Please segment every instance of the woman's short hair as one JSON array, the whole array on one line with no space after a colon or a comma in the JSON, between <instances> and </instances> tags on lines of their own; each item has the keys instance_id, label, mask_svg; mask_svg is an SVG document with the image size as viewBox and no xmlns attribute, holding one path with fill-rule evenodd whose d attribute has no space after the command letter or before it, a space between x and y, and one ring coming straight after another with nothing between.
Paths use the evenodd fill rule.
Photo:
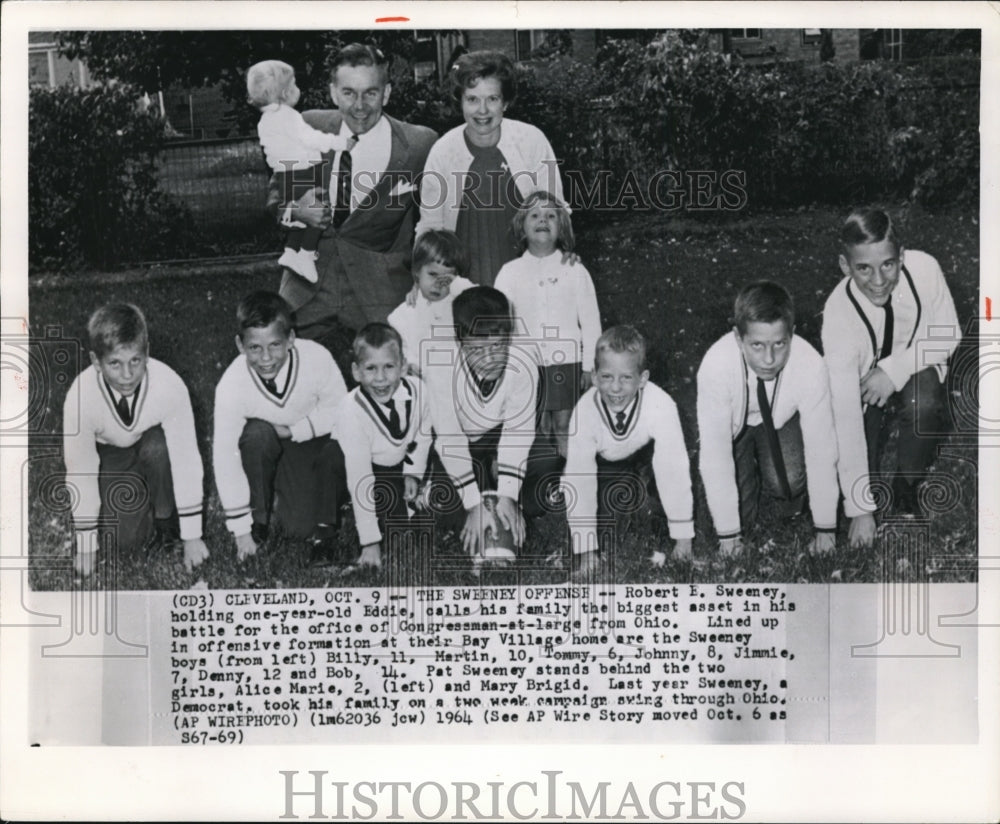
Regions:
<instances>
[{"instance_id":1,"label":"woman's short hair","mask_svg":"<svg viewBox=\"0 0 1000 824\"><path fill-rule=\"evenodd\" d=\"M431 229L422 233L415 242L412 255L411 269L415 277L422 267L430 263L436 263L442 266L454 269L456 276L467 277L470 269L469 255L465 245L453 231L441 229Z\"/></svg>"},{"instance_id":2,"label":"woman's short hair","mask_svg":"<svg viewBox=\"0 0 1000 824\"><path fill-rule=\"evenodd\" d=\"M499 80L504 103L512 103L516 97L517 90L516 71L513 63L506 55L499 51L482 50L462 54L451 68L450 77L453 87L453 97L460 106L464 91L480 79L494 77Z\"/></svg>"},{"instance_id":3,"label":"woman's short hair","mask_svg":"<svg viewBox=\"0 0 1000 824\"><path fill-rule=\"evenodd\" d=\"M557 247L566 252L572 252L575 246L575 241L570 214L567 206L551 193L543 190L536 190L529 194L513 218L511 225L515 239L521 244L522 248L526 248L527 242L524 226L528 212L536 206L547 206L556 209L558 225L558 236Z\"/></svg>"},{"instance_id":4,"label":"woman's short hair","mask_svg":"<svg viewBox=\"0 0 1000 824\"><path fill-rule=\"evenodd\" d=\"M136 305L129 303L112 303L101 307L94 312L89 319L87 327L90 350L100 359L122 345L132 345L145 350L148 346L148 327L143 313Z\"/></svg>"},{"instance_id":5,"label":"woman's short hair","mask_svg":"<svg viewBox=\"0 0 1000 824\"><path fill-rule=\"evenodd\" d=\"M848 247L872 243L880 243L886 240L892 243L896 251L899 251L900 243L894 224L888 213L881 209L873 207L865 207L854 210L847 218L841 230L840 239L843 246Z\"/></svg>"},{"instance_id":6,"label":"woman's short hair","mask_svg":"<svg viewBox=\"0 0 1000 824\"><path fill-rule=\"evenodd\" d=\"M756 322L770 324L780 320L785 322L787 331L790 335L794 328L795 313L793 300L789 292L781 285L771 281L762 280L746 285L737 295L734 305L734 323L741 338L746 334L749 323Z\"/></svg>"},{"instance_id":7,"label":"woman's short hair","mask_svg":"<svg viewBox=\"0 0 1000 824\"><path fill-rule=\"evenodd\" d=\"M248 102L259 108L277 102L285 102L293 105L299 99L291 100L288 93L289 87L295 76L294 69L286 63L276 60L266 60L251 66L247 73L247 82Z\"/></svg>"}]
</instances>

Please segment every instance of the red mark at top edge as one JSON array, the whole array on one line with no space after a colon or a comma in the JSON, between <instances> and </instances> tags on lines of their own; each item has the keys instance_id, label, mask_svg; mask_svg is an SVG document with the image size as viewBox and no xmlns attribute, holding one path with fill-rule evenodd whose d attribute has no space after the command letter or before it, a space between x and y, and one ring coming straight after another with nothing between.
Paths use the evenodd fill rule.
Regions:
<instances>
[{"instance_id":1,"label":"red mark at top edge","mask_svg":"<svg viewBox=\"0 0 1000 824\"><path fill-rule=\"evenodd\" d=\"M409 22L410 18L402 16L398 16L396 17L383 17L375 19L375 23L390 23L405 22Z\"/></svg>"},{"instance_id":2,"label":"red mark at top edge","mask_svg":"<svg viewBox=\"0 0 1000 824\"><path fill-rule=\"evenodd\" d=\"M991 321L992 317L992 313L991 311L992 307L991 298L986 296L985 301L985 313L987 321Z\"/></svg>"}]
</instances>

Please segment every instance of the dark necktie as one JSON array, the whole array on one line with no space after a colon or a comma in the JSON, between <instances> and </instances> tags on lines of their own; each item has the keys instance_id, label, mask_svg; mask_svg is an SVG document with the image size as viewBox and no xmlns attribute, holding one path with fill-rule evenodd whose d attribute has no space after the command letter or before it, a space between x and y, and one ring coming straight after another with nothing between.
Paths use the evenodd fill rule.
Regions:
<instances>
[{"instance_id":1,"label":"dark necktie","mask_svg":"<svg viewBox=\"0 0 1000 824\"><path fill-rule=\"evenodd\" d=\"M885 320L882 347L880 355L880 359L885 358L892 354L894 329L894 314L890 299L884 306L885 314Z\"/></svg>"},{"instance_id":2,"label":"dark necktie","mask_svg":"<svg viewBox=\"0 0 1000 824\"><path fill-rule=\"evenodd\" d=\"M616 413L616 423L615 428L616 434L624 434L626 426L625 423L626 416L624 411L620 411Z\"/></svg>"},{"instance_id":3,"label":"dark necktie","mask_svg":"<svg viewBox=\"0 0 1000 824\"><path fill-rule=\"evenodd\" d=\"M791 499L791 491L776 429L775 429L771 412L771 407L767 397L765 382L758 376L757 381L757 398L773 463L784 495L786 499Z\"/></svg>"},{"instance_id":4,"label":"dark necktie","mask_svg":"<svg viewBox=\"0 0 1000 824\"><path fill-rule=\"evenodd\" d=\"M132 412L129 398L121 396L116 405L117 411L123 423L127 426L131 425L132 421Z\"/></svg>"},{"instance_id":5,"label":"dark necktie","mask_svg":"<svg viewBox=\"0 0 1000 824\"><path fill-rule=\"evenodd\" d=\"M339 228L350 214L352 186L352 162L351 151L358 142L358 136L353 136L348 148L341 152L337 176L337 185L336 200L332 220L334 228Z\"/></svg>"},{"instance_id":6,"label":"dark necktie","mask_svg":"<svg viewBox=\"0 0 1000 824\"><path fill-rule=\"evenodd\" d=\"M276 383L275 379L263 379L263 383L270 393L276 396L280 395L279 394Z\"/></svg>"},{"instance_id":7,"label":"dark necktie","mask_svg":"<svg viewBox=\"0 0 1000 824\"><path fill-rule=\"evenodd\" d=\"M491 395L496 384L496 378L491 380L486 380L481 382L480 385L481 392L484 398Z\"/></svg>"},{"instance_id":8,"label":"dark necktie","mask_svg":"<svg viewBox=\"0 0 1000 824\"><path fill-rule=\"evenodd\" d=\"M400 417L396 405L394 401L390 400L385 406L389 409L389 431L393 438L397 440L401 439L403 434L401 427Z\"/></svg>"}]
</instances>

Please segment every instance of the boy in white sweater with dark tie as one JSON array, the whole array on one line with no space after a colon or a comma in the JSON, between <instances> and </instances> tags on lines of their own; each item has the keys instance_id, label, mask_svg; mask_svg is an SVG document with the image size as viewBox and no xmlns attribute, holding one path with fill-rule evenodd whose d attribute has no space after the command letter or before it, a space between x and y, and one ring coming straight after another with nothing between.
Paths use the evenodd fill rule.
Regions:
<instances>
[{"instance_id":1,"label":"boy in white sweater with dark tie","mask_svg":"<svg viewBox=\"0 0 1000 824\"><path fill-rule=\"evenodd\" d=\"M784 515L792 518L801 511L808 493L815 534L811 549L824 553L834 547L838 495L836 470L837 452L827 375L822 357L806 341L794 335L794 306L788 291L774 282L758 281L743 288L735 300L733 329L711 346L702 361L697 377L697 409L700 443L700 469L721 552L729 555L742 549L742 533L756 522L761 491L779 501Z\"/></svg>"},{"instance_id":2,"label":"boy in white sweater with dark tie","mask_svg":"<svg viewBox=\"0 0 1000 824\"><path fill-rule=\"evenodd\" d=\"M370 323L354 339L352 373L359 384L341 403L338 412L338 438L345 456L347 486L350 491L361 551L356 565L381 567L383 543L388 539L387 527L390 520L404 525L409 517L407 504L416 498L423 478L432 436L429 402L422 381L414 376L404 377L403 343L399 334L393 327L383 323Z\"/></svg>"},{"instance_id":3,"label":"boy in white sweater with dark tie","mask_svg":"<svg viewBox=\"0 0 1000 824\"><path fill-rule=\"evenodd\" d=\"M293 538L309 538L313 564L331 562L341 500L346 493L337 482L343 475L343 456L335 439L336 407L347 393L344 380L330 353L318 343L295 338L292 313L286 301L274 292L258 291L242 299L237 310L239 329L235 342L240 354L221 377L215 394L213 460L216 483L229 530L234 535L239 560L253 554L269 535L273 502L286 533Z\"/></svg>"},{"instance_id":4,"label":"boy in white sweater with dark tie","mask_svg":"<svg viewBox=\"0 0 1000 824\"><path fill-rule=\"evenodd\" d=\"M677 557L690 557L694 533L693 506L688 455L676 406L668 394L648 380L649 373L645 366L646 344L641 334L631 326L617 326L607 330L596 340L593 385L576 404L570 424L567 462L563 479L574 562L571 579L585 582L599 574L601 552L613 552L615 547L606 545L613 533L614 512L636 510L646 498L643 476L650 464ZM661 565L665 555L657 550L652 559Z\"/></svg>"},{"instance_id":5,"label":"boy in white sweater with dark tie","mask_svg":"<svg viewBox=\"0 0 1000 824\"><path fill-rule=\"evenodd\" d=\"M118 550L127 552L147 544L152 537L161 547L178 533L184 544L184 561L189 570L209 556L202 538L203 471L188 392L181 378L168 365L149 357L149 334L143 312L131 304L110 304L95 311L88 324L91 365L75 379L64 404L64 454L68 483L78 491L73 517L75 536L74 569L83 576L91 572L97 556L99 523L115 535Z\"/></svg>"},{"instance_id":6,"label":"boy in white sweater with dark tie","mask_svg":"<svg viewBox=\"0 0 1000 824\"><path fill-rule=\"evenodd\" d=\"M920 514L918 488L934 458L946 418L946 394L944 384L948 359L959 343L960 331L952 297L938 262L927 253L903 248L888 213L870 208L853 211L842 228L839 264L844 277L834 289L824 307L822 337L825 360L829 368L836 436L840 454L839 473L845 513L850 519L849 537L854 546L870 546L875 536L874 497L870 488L871 476L876 474L891 428L898 429L898 469L891 484L892 504L897 513L906 516Z\"/></svg>"}]
</instances>

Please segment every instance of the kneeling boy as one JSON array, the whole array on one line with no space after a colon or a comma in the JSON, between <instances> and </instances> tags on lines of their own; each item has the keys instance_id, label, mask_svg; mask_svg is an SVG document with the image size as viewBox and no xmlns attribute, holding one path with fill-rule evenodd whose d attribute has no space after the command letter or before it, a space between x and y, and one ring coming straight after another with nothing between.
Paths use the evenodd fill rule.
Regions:
<instances>
[{"instance_id":1,"label":"kneeling boy","mask_svg":"<svg viewBox=\"0 0 1000 824\"><path fill-rule=\"evenodd\" d=\"M202 535L203 468L196 439L193 414L186 385L170 367L149 357L148 329L142 312L133 304L111 304L98 309L87 322L91 365L76 378L64 403L64 454L68 482L78 488L79 500L73 515L75 534L74 568L82 575L91 573L98 546L98 525L113 517L118 549L126 552L145 545L153 536L161 543L173 537L178 526L184 546L184 562L189 570L209 556Z\"/></svg>"},{"instance_id":2,"label":"kneeling boy","mask_svg":"<svg viewBox=\"0 0 1000 824\"><path fill-rule=\"evenodd\" d=\"M697 373L697 410L700 439L700 468L721 551L728 555L742 549L742 532L756 521L761 489L781 502L785 517L798 516L808 495L815 533L811 549L822 553L834 548L837 504L837 453L827 374L822 357L804 340L794 335L794 307L790 294L779 284L763 280L744 287L735 300L733 329L709 348Z\"/></svg>"},{"instance_id":3,"label":"kneeling boy","mask_svg":"<svg viewBox=\"0 0 1000 824\"><path fill-rule=\"evenodd\" d=\"M483 492L496 492L496 517L512 534L515 545L522 545L525 531L523 515L537 516L545 512L548 488L554 486L558 477L558 456L533 453L537 391L537 353L510 346L513 321L509 300L493 287L475 286L456 297L453 306L455 339L436 339L424 347L424 376L430 396L438 456L456 487L467 513L461 537L467 553L478 558L483 525L490 517L481 497Z\"/></svg>"},{"instance_id":4,"label":"kneeling boy","mask_svg":"<svg viewBox=\"0 0 1000 824\"><path fill-rule=\"evenodd\" d=\"M431 440L430 410L422 382L416 377L404 377L403 343L398 332L385 323L370 323L354 339L352 373L359 385L341 402L338 413L338 437L345 457L347 486L350 491L361 550L358 566L380 566L382 542L387 538L386 525L390 518L398 522L408 518L407 503L416 499L426 466Z\"/></svg>"},{"instance_id":5,"label":"kneeling boy","mask_svg":"<svg viewBox=\"0 0 1000 824\"><path fill-rule=\"evenodd\" d=\"M570 576L575 580L589 580L599 569L599 552L605 548L602 525L611 524L615 511L627 506L620 493L630 486L629 500L634 507L644 499L643 490L635 488L650 464L677 557L690 557L694 532L692 495L688 455L676 406L668 394L648 381L649 373L645 367L646 345L643 336L632 326L615 326L602 333L595 346L594 385L580 399L573 412L563 484L569 500L576 500L568 515L576 567ZM662 562L662 555L653 554L655 562Z\"/></svg>"},{"instance_id":6,"label":"kneeling boy","mask_svg":"<svg viewBox=\"0 0 1000 824\"><path fill-rule=\"evenodd\" d=\"M343 474L343 456L333 434L337 406L346 394L345 382L329 351L315 342L295 338L292 311L283 298L273 292L259 291L246 296L238 305L236 345L241 354L232 362L220 380L215 394L213 461L217 488L229 529L235 537L239 560L254 553L269 534L272 502L277 497L275 506L285 532L292 538L310 538L315 559L329 557L338 522L339 502L343 492L336 480Z\"/></svg>"},{"instance_id":7,"label":"kneeling boy","mask_svg":"<svg viewBox=\"0 0 1000 824\"><path fill-rule=\"evenodd\" d=\"M898 427L898 472L891 486L896 511L905 516L919 513L917 489L933 460L945 417L947 360L958 345L958 320L950 291L937 261L925 252L906 250L905 254L889 215L880 209L860 209L849 215L842 229L839 263L844 276L825 303L821 341L829 369L837 440L840 454L839 471L846 515L851 519L849 533L852 546L870 546L875 534L874 505L869 476L876 474L892 425ZM933 346L925 346L918 356L918 345L933 338Z\"/></svg>"}]
</instances>

